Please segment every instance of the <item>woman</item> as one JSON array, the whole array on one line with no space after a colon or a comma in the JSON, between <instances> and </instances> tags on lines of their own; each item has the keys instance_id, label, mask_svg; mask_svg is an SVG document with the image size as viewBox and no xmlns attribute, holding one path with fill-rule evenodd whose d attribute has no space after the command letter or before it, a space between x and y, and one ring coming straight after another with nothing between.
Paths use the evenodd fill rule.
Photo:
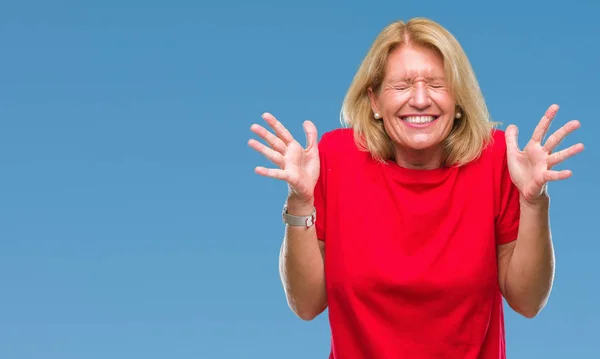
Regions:
<instances>
[{"instance_id":1,"label":"woman","mask_svg":"<svg viewBox=\"0 0 600 359\"><path fill-rule=\"evenodd\" d=\"M421 18L389 25L380 33L355 76L343 104L343 119L348 126L325 134L317 144L317 130L309 120L304 123L308 144L305 150L270 113L263 116L275 134L256 124L250 128L270 146L251 139L248 144L280 168L257 167L255 173L288 182L290 191L282 213L286 227L279 268L289 306L300 317L309 321L328 307L332 339L331 358L462 358L505 358L502 297L517 312L531 319L545 306L553 283L554 257L548 218L549 208L547 182L569 178L571 171L554 171L552 167L583 150L582 143L554 153L559 142L580 125L573 120L543 141L558 108L555 104L546 111L523 152L517 146L517 128L511 124L504 133L491 122L476 77L460 45L450 33L435 22Z\"/></svg>"}]
</instances>

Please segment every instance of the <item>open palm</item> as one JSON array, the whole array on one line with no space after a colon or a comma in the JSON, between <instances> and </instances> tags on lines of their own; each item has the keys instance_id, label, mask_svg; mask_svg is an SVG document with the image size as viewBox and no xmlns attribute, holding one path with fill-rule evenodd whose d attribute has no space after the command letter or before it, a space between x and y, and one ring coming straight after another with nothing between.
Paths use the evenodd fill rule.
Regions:
<instances>
[{"instance_id":1,"label":"open palm","mask_svg":"<svg viewBox=\"0 0 600 359\"><path fill-rule=\"evenodd\" d=\"M531 138L523 150L519 149L517 140L518 130L516 126L510 125L506 130L507 154L508 168L513 182L520 192L523 199L527 201L534 201L547 192L547 182L566 179L572 175L571 170L562 170L558 171L551 169L556 165L582 151L584 146L580 143L563 150L553 153L553 151L567 135L580 127L579 121L574 120L569 122L556 131L542 144L543 139L547 132L559 108L557 105L551 105L536 127Z\"/></svg>"},{"instance_id":2,"label":"open palm","mask_svg":"<svg viewBox=\"0 0 600 359\"><path fill-rule=\"evenodd\" d=\"M320 164L317 140L317 129L311 121L304 121L304 128L306 135L307 147L303 148L301 144L295 140L288 130L272 114L264 113L263 118L276 134L270 132L262 126L255 124L251 126L251 130L267 142L269 147L253 139L249 140L249 146L253 148L275 164L279 168L267 168L259 166L254 169L256 173L264 176L282 180L288 183L291 192L304 201L312 201L314 189L319 177Z\"/></svg>"}]
</instances>

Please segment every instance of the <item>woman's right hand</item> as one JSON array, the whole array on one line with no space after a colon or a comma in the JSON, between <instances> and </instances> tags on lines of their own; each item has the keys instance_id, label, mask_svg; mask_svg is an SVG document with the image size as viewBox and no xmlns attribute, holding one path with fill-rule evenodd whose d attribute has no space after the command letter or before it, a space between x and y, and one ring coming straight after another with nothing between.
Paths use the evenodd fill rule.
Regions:
<instances>
[{"instance_id":1,"label":"woman's right hand","mask_svg":"<svg viewBox=\"0 0 600 359\"><path fill-rule=\"evenodd\" d=\"M303 125L308 146L304 148L293 137L287 129L270 113L265 113L262 117L276 134L274 134L258 124L251 125L251 131L266 141L269 147L254 139L250 139L248 144L280 168L266 168L258 165L254 170L259 175L282 180L287 182L290 190L290 195L305 203L314 203L314 189L320 173L320 163L317 140L317 129L311 121L305 121Z\"/></svg>"}]
</instances>

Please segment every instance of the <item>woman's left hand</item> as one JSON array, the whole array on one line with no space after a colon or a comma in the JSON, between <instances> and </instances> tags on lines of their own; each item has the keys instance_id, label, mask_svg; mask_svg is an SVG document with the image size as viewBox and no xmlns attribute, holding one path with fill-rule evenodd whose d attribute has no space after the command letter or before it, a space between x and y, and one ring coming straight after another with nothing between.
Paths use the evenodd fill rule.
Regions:
<instances>
[{"instance_id":1,"label":"woman's left hand","mask_svg":"<svg viewBox=\"0 0 600 359\"><path fill-rule=\"evenodd\" d=\"M522 152L519 148L517 138L519 129L514 125L508 126L505 133L507 148L507 159L509 171L513 182L520 192L522 200L533 203L538 199L546 195L548 181L564 180L572 175L571 170L551 170L554 166L583 151L584 147L581 142L566 149L553 153L553 151L566 136L581 126L578 120L574 120L569 122L556 131L542 144L543 138L547 133L551 123L559 109L558 105L551 105L535 129L533 135Z\"/></svg>"}]
</instances>

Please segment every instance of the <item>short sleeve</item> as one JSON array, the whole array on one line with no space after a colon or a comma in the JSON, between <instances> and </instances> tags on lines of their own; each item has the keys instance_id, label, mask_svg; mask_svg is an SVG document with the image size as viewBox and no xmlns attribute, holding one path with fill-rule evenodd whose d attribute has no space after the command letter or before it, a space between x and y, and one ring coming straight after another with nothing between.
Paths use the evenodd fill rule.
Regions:
<instances>
[{"instance_id":1,"label":"short sleeve","mask_svg":"<svg viewBox=\"0 0 600 359\"><path fill-rule=\"evenodd\" d=\"M315 225L318 239L325 241L326 235L326 209L327 187L327 174L328 170L327 163L327 133L325 133L319 142L320 172L319 177L314 190L314 201L316 212L316 223Z\"/></svg>"},{"instance_id":2,"label":"short sleeve","mask_svg":"<svg viewBox=\"0 0 600 359\"><path fill-rule=\"evenodd\" d=\"M502 152L497 154L502 158L496 157L498 171L496 171L498 178L497 182L499 185L496 189L496 213L495 228L496 244L505 244L517 239L520 217L520 198L518 190L512 181L507 163L505 139L503 133L502 136L498 135L494 140L499 142Z\"/></svg>"}]
</instances>

